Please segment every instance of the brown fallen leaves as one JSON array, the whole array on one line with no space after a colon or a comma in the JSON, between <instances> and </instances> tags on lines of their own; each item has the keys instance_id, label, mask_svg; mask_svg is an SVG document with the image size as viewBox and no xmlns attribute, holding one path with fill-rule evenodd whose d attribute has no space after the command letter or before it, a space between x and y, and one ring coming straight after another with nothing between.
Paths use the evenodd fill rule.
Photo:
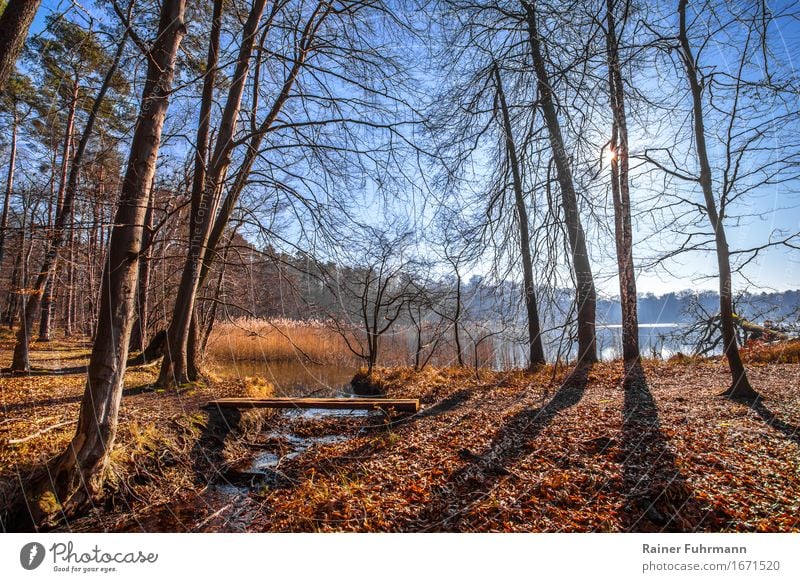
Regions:
<instances>
[{"instance_id":1,"label":"brown fallen leaves","mask_svg":"<svg viewBox=\"0 0 800 582\"><path fill-rule=\"evenodd\" d=\"M601 363L580 375L547 367L536 373L447 370L390 369L382 371L391 396L419 398L423 406L419 414L384 425L380 417L277 414L267 420L263 430L227 438L222 457L213 456L201 432L207 417L198 408L207 398L246 394L246 387L219 384L182 395L131 392L124 398L119 442L114 453L113 501L81 523L66 526L76 530L269 531L484 531L533 532L612 531L800 531L800 364L751 364L751 382L767 399L753 408L717 397L728 381L723 361L645 362L646 382L623 387L622 363ZM6 441L76 416L82 378L0 378L3 417L0 426L0 469L5 476L61 450L71 435L71 427L59 428L17 446ZM238 489L225 488L231 466L246 466L251 458L266 450L278 456L280 480L274 483L236 482ZM316 443L293 455L292 438ZM147 382L146 372L133 372L131 386Z\"/></svg>"},{"instance_id":2,"label":"brown fallen leaves","mask_svg":"<svg viewBox=\"0 0 800 582\"><path fill-rule=\"evenodd\" d=\"M417 375L401 369L388 374L391 395L420 398L424 406L419 414L384 430L375 430L340 443L315 447L283 468L297 484L256 495L261 510L248 529L274 531L511 531L530 532L603 531L800 531L800 365L769 365L752 370L753 382L768 399L755 409L716 397L727 386L724 363L710 361L695 363L647 362L647 385L623 391L622 368L620 363L597 364L586 378L560 389L566 375L560 371L552 383L550 367L534 375L483 372L479 381L463 370L427 371Z\"/></svg>"}]
</instances>

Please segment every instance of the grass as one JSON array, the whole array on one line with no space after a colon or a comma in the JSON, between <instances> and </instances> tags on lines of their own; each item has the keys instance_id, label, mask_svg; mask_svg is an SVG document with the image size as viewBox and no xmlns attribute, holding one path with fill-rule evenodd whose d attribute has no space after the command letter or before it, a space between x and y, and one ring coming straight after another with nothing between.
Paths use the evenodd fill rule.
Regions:
<instances>
[{"instance_id":1,"label":"grass","mask_svg":"<svg viewBox=\"0 0 800 582\"><path fill-rule=\"evenodd\" d=\"M800 364L800 339L796 339L785 342L772 343L752 342L742 349L742 356L746 363L757 363L761 364L772 363L779 363Z\"/></svg>"},{"instance_id":2,"label":"grass","mask_svg":"<svg viewBox=\"0 0 800 582\"><path fill-rule=\"evenodd\" d=\"M218 323L214 328L207 347L207 355L216 360L227 361L232 360L269 361L295 361L306 358L325 364L349 363L355 359L341 336L318 321L300 322L289 320L264 320L249 318L241 318L230 322Z\"/></svg>"},{"instance_id":3,"label":"grass","mask_svg":"<svg viewBox=\"0 0 800 582\"><path fill-rule=\"evenodd\" d=\"M342 335L324 322L317 320L302 321L286 319L271 319L240 318L216 324L208 343L207 354L214 361L287 361L310 360L317 363L343 365L357 367L364 362L351 351ZM407 366L414 363L414 351L413 330L396 325L395 331L384 334L380 339L379 364L383 366ZM436 352L430 359L431 364L439 367L451 365L456 361L455 350L448 337L436 344ZM481 366L491 366L494 354L494 344L490 341L482 341L478 349L478 356ZM474 347L463 337L464 358L469 366L474 357ZM352 345L358 350L357 333L350 336ZM423 352L422 361L429 355L430 345Z\"/></svg>"}]
</instances>

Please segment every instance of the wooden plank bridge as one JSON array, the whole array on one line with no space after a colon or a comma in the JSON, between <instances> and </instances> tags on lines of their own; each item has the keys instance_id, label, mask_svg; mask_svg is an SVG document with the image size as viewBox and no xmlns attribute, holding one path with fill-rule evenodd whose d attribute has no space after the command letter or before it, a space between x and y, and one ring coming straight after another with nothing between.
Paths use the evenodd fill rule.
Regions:
<instances>
[{"instance_id":1,"label":"wooden plank bridge","mask_svg":"<svg viewBox=\"0 0 800 582\"><path fill-rule=\"evenodd\" d=\"M394 411L398 413L416 413L419 409L419 399L400 399L368 397L366 398L228 398L209 401L206 406L224 408L267 408L290 409L325 409L348 410L371 410Z\"/></svg>"}]
</instances>

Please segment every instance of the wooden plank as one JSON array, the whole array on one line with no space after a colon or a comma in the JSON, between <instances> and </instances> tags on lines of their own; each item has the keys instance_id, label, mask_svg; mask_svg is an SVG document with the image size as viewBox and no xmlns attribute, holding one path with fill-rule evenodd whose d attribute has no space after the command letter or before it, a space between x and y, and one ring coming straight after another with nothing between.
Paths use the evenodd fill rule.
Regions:
<instances>
[{"instance_id":1,"label":"wooden plank","mask_svg":"<svg viewBox=\"0 0 800 582\"><path fill-rule=\"evenodd\" d=\"M419 399L361 398L226 398L207 402L209 406L216 406L222 408L280 408L366 410L387 409L391 408L399 412L414 413L419 410Z\"/></svg>"}]
</instances>

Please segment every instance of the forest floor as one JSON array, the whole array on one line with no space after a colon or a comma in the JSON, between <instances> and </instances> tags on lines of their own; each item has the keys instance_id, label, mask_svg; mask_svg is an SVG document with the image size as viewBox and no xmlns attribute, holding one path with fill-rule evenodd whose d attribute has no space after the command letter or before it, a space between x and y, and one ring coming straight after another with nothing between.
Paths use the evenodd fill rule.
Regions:
<instances>
[{"instance_id":1,"label":"forest floor","mask_svg":"<svg viewBox=\"0 0 800 582\"><path fill-rule=\"evenodd\" d=\"M261 380L210 381L180 390L153 391L156 368L138 367L128 372L117 440L109 468L106 499L87 515L57 526L61 531L513 531L536 532L627 531L800 531L800 363L767 363L772 358L754 352L748 366L752 383L765 398L753 407L716 396L726 388L726 367L721 359L644 361L645 382L632 382L624 390L622 363L602 363L578 372L548 366L536 373L394 368L382 371L391 397L420 398L421 412L386 423L377 415L248 412L235 422L202 409L204 402L221 396L268 395L271 388ZM89 346L72 341L33 346L34 375L0 378L0 487L5 495L35 467L64 449L72 435L85 380L81 374L55 375L45 370L85 364ZM11 338L0 336L0 367L9 365Z\"/></svg>"}]
</instances>

